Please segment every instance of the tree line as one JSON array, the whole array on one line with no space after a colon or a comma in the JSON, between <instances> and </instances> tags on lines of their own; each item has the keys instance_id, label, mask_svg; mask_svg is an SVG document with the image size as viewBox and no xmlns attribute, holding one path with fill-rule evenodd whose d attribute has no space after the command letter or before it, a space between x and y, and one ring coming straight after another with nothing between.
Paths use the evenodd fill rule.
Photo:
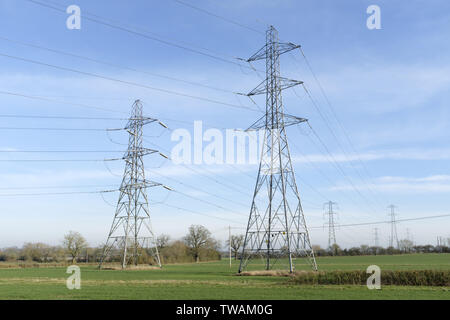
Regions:
<instances>
[{"instance_id":1,"label":"tree line","mask_svg":"<svg viewBox=\"0 0 450 320\"><path fill-rule=\"evenodd\" d=\"M362 245L358 247L344 248L339 247L339 245L332 245L329 249L324 249L319 246L313 246L313 249L317 257L318 256L348 256L371 255L386 255L401 254L424 253L450 253L450 246L444 245L438 245L434 246L429 244L425 245L415 245L412 241L408 240L399 241L398 247L388 247L374 246Z\"/></svg>"},{"instance_id":2,"label":"tree line","mask_svg":"<svg viewBox=\"0 0 450 320\"><path fill-rule=\"evenodd\" d=\"M99 263L105 246L90 247L84 237L78 232L71 231L65 235L60 245L53 246L43 243L25 243L21 248L15 247L0 249L0 262L15 262L60 263ZM160 235L157 239L157 245L162 263L181 263L207 261L219 260L228 253L221 252L221 243L212 237L211 231L200 225L192 225L185 236L181 239L172 240L168 235ZM450 245L441 244L436 246L430 245L415 245L411 240L400 240L397 248L387 247L362 245L358 247L340 248L337 244L325 249L317 245L312 246L316 256L347 256L370 255L385 255L415 253L450 253ZM233 235L225 244L230 250L234 259L239 260L244 240L244 235ZM154 262L149 254L144 251L141 255L139 263L147 263L151 264ZM111 257L107 262L120 262L120 256Z\"/></svg>"},{"instance_id":3,"label":"tree line","mask_svg":"<svg viewBox=\"0 0 450 320\"><path fill-rule=\"evenodd\" d=\"M65 235L63 240L60 245L49 245L41 242L33 243L25 243L21 248L17 247L12 247L0 249L0 261L7 262L25 262L48 263L99 263L104 249L104 245L93 247L89 246L85 238L78 232L70 231ZM157 238L157 243L162 263L173 263L194 262L220 260L221 256L220 249L221 245L219 241L213 238L211 232L201 225L192 225L185 236L181 239L173 240L167 235L162 235ZM151 263L151 257L144 252L142 255L141 263ZM121 257L113 257L108 260L110 262L119 262Z\"/></svg>"}]
</instances>

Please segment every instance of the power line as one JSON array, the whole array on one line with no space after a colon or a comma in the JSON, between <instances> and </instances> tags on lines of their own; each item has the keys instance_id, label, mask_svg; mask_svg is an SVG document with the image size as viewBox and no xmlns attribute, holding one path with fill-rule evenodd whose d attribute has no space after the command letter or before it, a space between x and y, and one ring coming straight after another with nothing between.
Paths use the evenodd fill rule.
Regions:
<instances>
[{"instance_id":1,"label":"power line","mask_svg":"<svg viewBox=\"0 0 450 320\"><path fill-rule=\"evenodd\" d=\"M231 213L242 216L246 216L246 215L239 213L234 212L224 207L211 202L185 193L175 190L171 190L174 192L180 194L184 196L192 199L215 207L228 212Z\"/></svg>"},{"instance_id":2,"label":"power line","mask_svg":"<svg viewBox=\"0 0 450 320\"><path fill-rule=\"evenodd\" d=\"M0 150L0 153L125 153L125 151L117 150L66 150Z\"/></svg>"},{"instance_id":3,"label":"power line","mask_svg":"<svg viewBox=\"0 0 450 320\"><path fill-rule=\"evenodd\" d=\"M126 113L124 112L95 106L83 104L69 102L65 102L52 99L44 97L34 96L21 93L6 91L0 91L0 94L7 95L15 96L24 98L36 100L45 101L67 105L71 105L84 108L102 110L100 111L105 111L117 113Z\"/></svg>"},{"instance_id":4,"label":"power line","mask_svg":"<svg viewBox=\"0 0 450 320\"><path fill-rule=\"evenodd\" d=\"M222 20L235 25L262 35L265 35L265 33L261 31L248 26L242 24L233 20L224 17L206 10L180 0L172 0L175 2L185 6L196 10L206 14Z\"/></svg>"},{"instance_id":5,"label":"power line","mask_svg":"<svg viewBox=\"0 0 450 320\"><path fill-rule=\"evenodd\" d=\"M370 179L372 177L371 176L365 164L359 156L345 128L337 115L335 109L332 105L321 83L313 70L311 65L304 52L302 48L300 47L299 49L308 67L320 89L320 90L326 101L336 121L342 130L346 139L354 153L357 156L358 160L363 167L367 174Z\"/></svg>"},{"instance_id":6,"label":"power line","mask_svg":"<svg viewBox=\"0 0 450 320\"><path fill-rule=\"evenodd\" d=\"M320 109L307 88L305 84L302 85L305 91L312 104L322 119L335 140L338 146L342 151L344 155L361 180L368 186L368 190L375 196L375 193L362 175L349 157L346 150L343 146L335 133L331 127L330 122L325 115ZM310 68L310 70L317 82L321 89L323 95L325 96L330 108L331 108L334 116L336 120L339 124L341 128L344 128L337 116L333 108L320 83L308 62L307 62ZM360 163L364 166L361 159L357 153L353 145L352 144L353 151ZM345 130L345 132L349 145L351 142ZM295 96L299 97L294 89ZM303 55L303 52L301 48L300 49Z\"/></svg>"},{"instance_id":7,"label":"power line","mask_svg":"<svg viewBox=\"0 0 450 320\"><path fill-rule=\"evenodd\" d=\"M223 218L206 214L196 211L189 209L184 208L173 205L172 205L165 203L161 203L161 205L162 205L173 208L183 211L199 215L209 217L214 219L223 220L221 221L231 222L237 224L242 225L242 222L240 222L233 220L225 218Z\"/></svg>"},{"instance_id":8,"label":"power line","mask_svg":"<svg viewBox=\"0 0 450 320\"><path fill-rule=\"evenodd\" d=\"M336 188L338 188L337 184L329 178L329 176L318 166L305 154L301 151L299 146L292 139L291 143L295 148L299 154L303 157L306 163L325 179L329 183ZM360 204L356 201L354 197L341 190L337 189L335 190L339 192L344 196L350 201L358 207L360 207ZM360 219L360 217L350 216L355 219ZM370 214L366 215L371 217L374 215ZM332 164L333 164L328 158L327 162L328 161ZM296 128L300 131L299 127Z\"/></svg>"},{"instance_id":9,"label":"power line","mask_svg":"<svg viewBox=\"0 0 450 320\"><path fill-rule=\"evenodd\" d=\"M338 170L345 177L352 187L365 202L367 205L371 206L370 202L368 200L361 192L356 186L340 165L336 160L332 154L329 149L317 133L309 123L310 122L306 122L314 135L323 147L328 155L332 160L332 162Z\"/></svg>"},{"instance_id":10,"label":"power line","mask_svg":"<svg viewBox=\"0 0 450 320\"><path fill-rule=\"evenodd\" d=\"M40 65L53 68L64 71L71 72L110 81L119 83L151 90L165 93L189 98L208 102L216 104L224 105L230 107L249 110L255 112L259 112L261 111L252 108L220 101L198 96L196 96L184 93L166 89L154 87L143 84L114 78L94 73L82 71L70 68L55 65L39 61L16 56L0 53L0 56L29 63Z\"/></svg>"},{"instance_id":11,"label":"power line","mask_svg":"<svg viewBox=\"0 0 450 320\"><path fill-rule=\"evenodd\" d=\"M370 206L369 202L368 201L364 195L358 190L354 184L350 179L350 178L334 158L328 148L324 143L322 139L317 135L308 122L308 126L310 127L314 134L319 140L320 142L327 152L329 157L331 157L332 160L334 165L343 175L350 183L352 186L368 205ZM305 83L302 83L303 89L304 87L305 92L309 97L312 103L328 127L328 129L333 133L331 134L335 135L328 123L328 122L318 106L317 105L309 92L304 84ZM252 99L251 99L254 104L257 105L258 109L262 110L261 109L256 102ZM324 175L325 178L333 184L326 175ZM297 97L298 97L297 92L296 94L295 88L292 88ZM254 72L258 74L257 70L254 69ZM337 139L336 135L335 138Z\"/></svg>"},{"instance_id":12,"label":"power line","mask_svg":"<svg viewBox=\"0 0 450 320\"><path fill-rule=\"evenodd\" d=\"M104 159L0 159L0 162L102 162L107 161Z\"/></svg>"},{"instance_id":13,"label":"power line","mask_svg":"<svg viewBox=\"0 0 450 320\"><path fill-rule=\"evenodd\" d=\"M0 36L0 40L16 43L21 45L39 49L62 55L73 57L103 65L131 71L138 73L144 74L165 79L184 83L214 90L227 93L236 94L234 91L228 90L187 80L181 79L175 77L163 75L155 73L144 71L129 67L119 65L114 63L106 62L96 59L63 51L37 45L21 41L14 40Z\"/></svg>"},{"instance_id":14,"label":"power line","mask_svg":"<svg viewBox=\"0 0 450 320\"><path fill-rule=\"evenodd\" d=\"M0 194L0 197L10 197L29 196L37 196L58 195L64 195L85 194L97 194L113 192L117 191L119 190L105 190L101 191L86 191L62 192L42 193L18 193L4 194Z\"/></svg>"},{"instance_id":15,"label":"power line","mask_svg":"<svg viewBox=\"0 0 450 320\"><path fill-rule=\"evenodd\" d=\"M185 186L192 189L202 192L209 195L226 201L230 203L234 203L238 204L242 206L248 207L248 205L236 201L210 192L193 186L184 182L182 182L176 179L160 174L161 173L152 172L152 174L155 174L164 178L168 179Z\"/></svg>"},{"instance_id":16,"label":"power line","mask_svg":"<svg viewBox=\"0 0 450 320\"><path fill-rule=\"evenodd\" d=\"M233 191L236 192L236 186L232 186L224 183L223 181L219 181L215 178L197 170L183 163L178 164L193 172L197 174L199 174L212 181L227 188L228 189ZM151 144L162 150L166 152L170 152L168 150L156 144L145 139L143 140L150 144ZM211 173L210 171L204 168L203 167L203 171L205 171ZM239 192L243 194L245 193L241 192Z\"/></svg>"},{"instance_id":17,"label":"power line","mask_svg":"<svg viewBox=\"0 0 450 320\"><path fill-rule=\"evenodd\" d=\"M53 127L55 128L49 127L0 127L0 130L19 130L40 131L115 131L124 130L121 128L117 129L113 129L93 128L71 128Z\"/></svg>"},{"instance_id":18,"label":"power line","mask_svg":"<svg viewBox=\"0 0 450 320\"><path fill-rule=\"evenodd\" d=\"M414 221L432 219L439 218L450 217L450 214L445 214L443 215L439 215L424 217L413 218L401 219L397 219L396 222L401 222ZM391 223L390 219L389 221L380 221L363 223L347 224L340 224L339 227L346 227L359 226L370 225L385 224L389 224ZM317 229L321 229L324 227L322 226L318 226L316 227L310 227L312 228Z\"/></svg>"},{"instance_id":19,"label":"power line","mask_svg":"<svg viewBox=\"0 0 450 320\"><path fill-rule=\"evenodd\" d=\"M0 118L8 118L29 119L43 119L74 120L112 120L125 121L129 119L124 118L102 117L91 117L77 116L79 117L73 116L52 116L30 115L10 115L0 114Z\"/></svg>"},{"instance_id":20,"label":"power line","mask_svg":"<svg viewBox=\"0 0 450 320\"><path fill-rule=\"evenodd\" d=\"M181 45L177 43L163 39L147 34L148 32L144 33L111 23L99 20L88 16L84 16L84 19L96 23L118 30L133 34L147 39L159 42L164 44L191 52L211 58L215 60L235 65L242 67L248 67L235 61L225 59L215 55L207 53ZM65 14L65 9L60 9L44 3L33 0L24 0L26 1L61 12ZM97 15L94 16L105 19ZM93 14L89 14L93 16ZM201 49L205 50L204 48Z\"/></svg>"},{"instance_id":21,"label":"power line","mask_svg":"<svg viewBox=\"0 0 450 320\"><path fill-rule=\"evenodd\" d=\"M23 187L25 186L17 187L0 187L0 190L24 190L43 189L61 189L90 188L98 187L99 188L113 187L116 185L77 185L75 186L29 186Z\"/></svg>"}]
</instances>

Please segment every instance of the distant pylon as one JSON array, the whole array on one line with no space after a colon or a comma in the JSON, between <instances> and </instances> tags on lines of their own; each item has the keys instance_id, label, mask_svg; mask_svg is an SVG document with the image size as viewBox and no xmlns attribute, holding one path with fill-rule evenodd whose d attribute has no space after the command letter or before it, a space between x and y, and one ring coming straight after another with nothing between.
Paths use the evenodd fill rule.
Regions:
<instances>
[{"instance_id":1,"label":"distant pylon","mask_svg":"<svg viewBox=\"0 0 450 320\"><path fill-rule=\"evenodd\" d=\"M113 221L102 256L100 263L100 268L109 255L116 254L120 255L121 259L122 268L126 268L129 263L138 264L139 257L145 251L154 257L155 263L161 267L161 262L156 242L156 238L151 226L147 194L147 187L160 186L162 185L145 179L143 156L159 152L155 150L143 147L143 126L150 123L157 122L158 120L143 116L143 105L138 99L132 106L132 112L127 125L124 129L128 132L129 136L128 149L123 158L125 162L125 166L123 178L119 191L120 193Z\"/></svg>"},{"instance_id":2,"label":"distant pylon","mask_svg":"<svg viewBox=\"0 0 450 320\"><path fill-rule=\"evenodd\" d=\"M280 76L280 55L300 47L291 43L279 43L277 30L271 26L266 33L266 44L246 62L265 60L266 66L266 79L246 96L265 94L266 100L266 114L246 130L264 130L264 138L258 174L240 261L239 273L245 268L249 260L255 256L262 256L265 260L265 268L269 271L280 258L288 258L290 273L294 270L293 260L295 256L306 256L315 271L317 266L304 216L290 155L285 127L308 121L305 119L285 114L283 108L281 94L282 90L303 83L299 81L287 79Z\"/></svg>"},{"instance_id":3,"label":"distant pylon","mask_svg":"<svg viewBox=\"0 0 450 320\"><path fill-rule=\"evenodd\" d=\"M390 210L390 214L389 212L391 228L389 243L389 247L394 247L394 240L395 242L396 248L399 248L399 243L397 233L396 223L397 225L396 219L396 215L395 211L397 207L395 205L391 205L388 207Z\"/></svg>"},{"instance_id":4,"label":"distant pylon","mask_svg":"<svg viewBox=\"0 0 450 320\"><path fill-rule=\"evenodd\" d=\"M327 209L324 215L328 215L328 224L327 222L329 234L328 239L328 249L332 251L332 252L334 256L334 250L337 244L336 241L335 225L335 221L334 216L338 214L333 210L333 206L337 205L337 203L330 201L324 204L324 205Z\"/></svg>"},{"instance_id":5,"label":"distant pylon","mask_svg":"<svg viewBox=\"0 0 450 320\"><path fill-rule=\"evenodd\" d=\"M379 239L378 228L374 228L374 245L375 247L379 247Z\"/></svg>"}]
</instances>

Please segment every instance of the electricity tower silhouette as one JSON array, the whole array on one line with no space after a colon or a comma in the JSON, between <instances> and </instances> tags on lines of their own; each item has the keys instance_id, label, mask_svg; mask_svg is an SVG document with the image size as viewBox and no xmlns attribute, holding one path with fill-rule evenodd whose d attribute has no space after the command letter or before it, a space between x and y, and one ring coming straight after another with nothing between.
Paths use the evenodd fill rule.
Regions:
<instances>
[{"instance_id":1,"label":"electricity tower silhouette","mask_svg":"<svg viewBox=\"0 0 450 320\"><path fill-rule=\"evenodd\" d=\"M282 103L282 90L298 85L304 82L284 78L280 76L280 55L301 47L290 43L279 43L277 30L271 26L266 33L266 45L246 61L266 60L266 79L246 96L265 94L266 100L266 114L246 130L264 130L264 139L262 148L258 174L240 261L239 272L245 269L250 259L258 255L265 259L265 266L268 271L282 258L288 258L290 272L294 271L293 258L297 256L306 256L315 271L317 266L304 216L290 155L285 127L308 121L305 119L285 114Z\"/></svg>"},{"instance_id":2,"label":"electricity tower silhouette","mask_svg":"<svg viewBox=\"0 0 450 320\"><path fill-rule=\"evenodd\" d=\"M119 254L121 258L122 268L125 269L129 263L138 264L140 255L149 254L153 257L155 263L161 267L161 263L155 237L150 222L150 214L148 205L147 188L162 185L145 179L143 156L160 152L156 150L150 149L143 147L143 129L144 125L155 122L159 122L163 127L164 125L156 119L143 116L143 107L141 102L137 99L132 106L132 112L125 130L129 133L128 149L122 159L125 161L125 166L122 183L119 189L120 193L116 208L115 214L103 252L99 267L103 264L108 257L114 255Z\"/></svg>"},{"instance_id":3,"label":"electricity tower silhouette","mask_svg":"<svg viewBox=\"0 0 450 320\"><path fill-rule=\"evenodd\" d=\"M328 248L332 253L334 255L337 248L335 229L335 221L334 217L337 213L333 211L333 206L338 205L334 202L330 201L324 204L324 206L326 206L328 210L325 213L325 215L328 215L328 224L327 222L329 234L328 239Z\"/></svg>"},{"instance_id":4,"label":"electricity tower silhouette","mask_svg":"<svg viewBox=\"0 0 450 320\"><path fill-rule=\"evenodd\" d=\"M391 223L391 229L389 241L389 247L394 247L394 241L395 239L396 247L397 248L399 248L399 243L397 233L396 223L397 225L395 209L398 208L394 205L390 205L388 208L390 209L390 211L389 215L391 220L390 225Z\"/></svg>"},{"instance_id":5,"label":"electricity tower silhouette","mask_svg":"<svg viewBox=\"0 0 450 320\"><path fill-rule=\"evenodd\" d=\"M374 246L378 248L379 246L379 237L378 230L379 230L378 228L374 228Z\"/></svg>"}]
</instances>

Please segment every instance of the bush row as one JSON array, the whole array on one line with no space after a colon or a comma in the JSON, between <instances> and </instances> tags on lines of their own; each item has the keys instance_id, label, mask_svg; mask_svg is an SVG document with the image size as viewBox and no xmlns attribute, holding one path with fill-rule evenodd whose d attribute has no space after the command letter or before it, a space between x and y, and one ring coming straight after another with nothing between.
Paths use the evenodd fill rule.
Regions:
<instances>
[{"instance_id":1,"label":"bush row","mask_svg":"<svg viewBox=\"0 0 450 320\"><path fill-rule=\"evenodd\" d=\"M387 270L381 272L381 285L388 285L415 286L450 286L450 270L444 270L440 271L436 270L397 270L395 271ZM299 272L289 281L295 284L305 284L338 285L366 285L367 281L370 275L364 271L322 271L318 272Z\"/></svg>"}]
</instances>

